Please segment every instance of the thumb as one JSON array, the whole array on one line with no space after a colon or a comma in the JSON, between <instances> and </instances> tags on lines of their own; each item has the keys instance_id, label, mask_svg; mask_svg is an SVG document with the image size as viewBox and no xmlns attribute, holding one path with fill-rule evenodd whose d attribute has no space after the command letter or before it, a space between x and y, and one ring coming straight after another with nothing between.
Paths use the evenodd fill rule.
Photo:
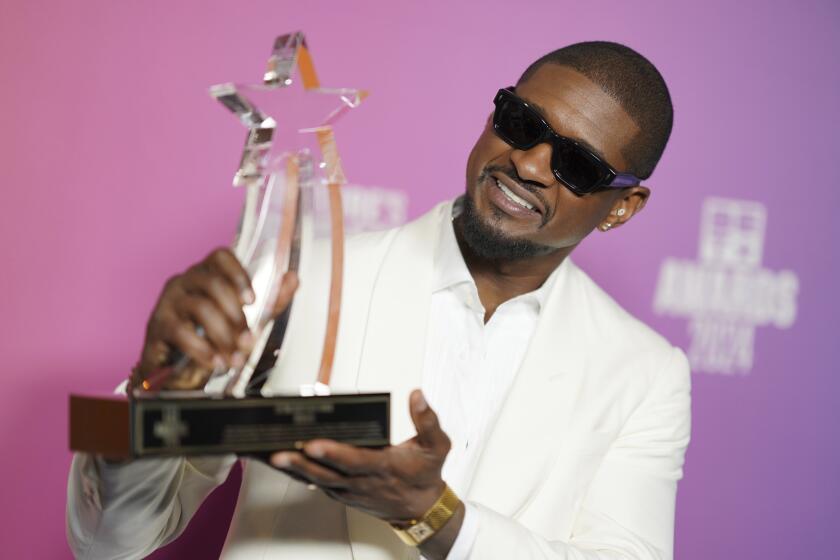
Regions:
<instances>
[{"instance_id":1,"label":"thumb","mask_svg":"<svg viewBox=\"0 0 840 560\"><path fill-rule=\"evenodd\" d=\"M423 447L432 450L441 455L446 455L450 447L450 441L448 437L440 427L437 415L429 406L421 390L414 390L410 396L409 403L411 416L417 432L417 442Z\"/></svg>"}]
</instances>

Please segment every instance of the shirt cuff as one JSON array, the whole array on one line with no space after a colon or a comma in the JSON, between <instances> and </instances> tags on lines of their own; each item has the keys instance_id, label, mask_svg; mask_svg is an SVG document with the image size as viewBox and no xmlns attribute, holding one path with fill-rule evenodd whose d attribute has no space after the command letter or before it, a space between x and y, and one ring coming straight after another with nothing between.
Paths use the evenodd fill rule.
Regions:
<instances>
[{"instance_id":1,"label":"shirt cuff","mask_svg":"<svg viewBox=\"0 0 840 560\"><path fill-rule=\"evenodd\" d=\"M184 462L183 457L172 457L146 458L130 460L124 463L110 463L99 456L94 456L99 485L102 492L106 498L115 499L120 499L130 494L138 492L139 488L165 488L170 485L179 474Z\"/></svg>"},{"instance_id":2,"label":"shirt cuff","mask_svg":"<svg viewBox=\"0 0 840 560\"><path fill-rule=\"evenodd\" d=\"M469 556L478 533L479 525L479 514L473 505L468 502L464 502L465 510L464 516L460 530L445 560L466 560Z\"/></svg>"}]
</instances>

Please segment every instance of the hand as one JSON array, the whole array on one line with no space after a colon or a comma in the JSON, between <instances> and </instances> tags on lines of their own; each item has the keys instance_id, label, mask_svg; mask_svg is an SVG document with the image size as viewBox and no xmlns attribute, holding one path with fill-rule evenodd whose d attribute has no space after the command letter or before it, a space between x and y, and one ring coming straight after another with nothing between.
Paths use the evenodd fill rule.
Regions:
<instances>
[{"instance_id":1,"label":"hand","mask_svg":"<svg viewBox=\"0 0 840 560\"><path fill-rule=\"evenodd\" d=\"M192 389L202 387L216 367L242 367L254 343L242 307L253 302L255 297L247 273L229 249L217 249L187 271L168 280L147 324L146 336L140 362L131 381L136 384L148 378L153 371L169 364L176 349L192 360L190 364L166 380L163 389ZM297 286L297 277L292 272L283 278L275 310L277 315L287 307ZM203 331L203 337L195 331L200 326Z\"/></svg>"},{"instance_id":2,"label":"hand","mask_svg":"<svg viewBox=\"0 0 840 560\"><path fill-rule=\"evenodd\" d=\"M316 485L333 499L392 523L399 523L422 517L444 492L445 484L441 477L441 468L450 448L450 440L440 427L436 415L428 405L420 391L415 389L410 398L410 412L418 435L398 445L375 450L355 447L330 440L314 440L306 443L300 452L281 452L273 454L270 463L299 480Z\"/></svg>"}]
</instances>

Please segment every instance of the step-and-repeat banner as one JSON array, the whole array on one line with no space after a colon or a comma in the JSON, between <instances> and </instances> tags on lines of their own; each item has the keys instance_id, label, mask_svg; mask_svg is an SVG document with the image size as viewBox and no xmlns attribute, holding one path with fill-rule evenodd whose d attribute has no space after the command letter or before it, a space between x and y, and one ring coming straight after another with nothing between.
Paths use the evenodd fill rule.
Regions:
<instances>
[{"instance_id":1,"label":"step-and-repeat banner","mask_svg":"<svg viewBox=\"0 0 840 560\"><path fill-rule=\"evenodd\" d=\"M0 514L4 557L67 558L63 527L67 468L66 399L70 391L107 391L118 383L137 359L147 316L165 279L232 239L242 195L229 186L242 143L242 130L206 93L211 83L258 80L274 36L304 29L324 86L367 87L372 95L335 130L350 183L344 191L348 229L359 231L395 226L464 191L465 160L488 116L496 89L512 84L529 63L546 52L576 41L602 39L626 43L650 58L666 76L675 104L675 129L662 162L648 183L653 196L643 212L624 228L592 234L572 257L627 309L687 351L693 366L693 433L677 504L676 557L683 559L832 558L840 503L836 359L838 303L837 186L838 67L840 7L829 1L584 2L330 2L65 2L6 1L0 21L0 135L4 204L0 224L3 384L0 400L3 496ZM209 498L184 537L157 554L156 558L214 558L223 542L240 474Z\"/></svg>"}]
</instances>

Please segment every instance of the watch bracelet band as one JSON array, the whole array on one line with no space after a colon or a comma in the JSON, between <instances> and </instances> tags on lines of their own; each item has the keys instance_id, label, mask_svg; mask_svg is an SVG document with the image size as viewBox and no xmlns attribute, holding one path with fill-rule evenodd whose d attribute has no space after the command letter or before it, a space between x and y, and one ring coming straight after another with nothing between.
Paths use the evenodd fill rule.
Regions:
<instances>
[{"instance_id":1,"label":"watch bracelet band","mask_svg":"<svg viewBox=\"0 0 840 560\"><path fill-rule=\"evenodd\" d=\"M411 546L418 546L435 534L452 518L462 502L447 484L442 494L432 506L421 518L408 521L408 527L402 527L391 524L393 529L403 542Z\"/></svg>"}]
</instances>

